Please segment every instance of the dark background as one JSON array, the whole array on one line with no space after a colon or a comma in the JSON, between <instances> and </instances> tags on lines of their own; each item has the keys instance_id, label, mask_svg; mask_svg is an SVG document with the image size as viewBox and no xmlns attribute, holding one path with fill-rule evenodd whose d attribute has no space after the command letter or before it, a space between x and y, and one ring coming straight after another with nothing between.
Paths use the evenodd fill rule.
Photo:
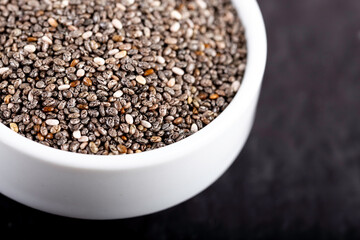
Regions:
<instances>
[{"instance_id":1,"label":"dark background","mask_svg":"<svg viewBox=\"0 0 360 240\"><path fill-rule=\"evenodd\" d=\"M360 97L360 0L259 0L267 26L269 47L268 62L256 120L252 133L244 149L232 167L212 186L196 197L180 205L159 213L133 219L112 221L87 221L64 218L40 212L21 205L0 195L0 230L16 231L24 228L41 229L83 229L87 231L98 230L114 230L121 236L129 236L133 239L139 238L148 239L307 239L351 239L360 238Z\"/></svg>"}]
</instances>

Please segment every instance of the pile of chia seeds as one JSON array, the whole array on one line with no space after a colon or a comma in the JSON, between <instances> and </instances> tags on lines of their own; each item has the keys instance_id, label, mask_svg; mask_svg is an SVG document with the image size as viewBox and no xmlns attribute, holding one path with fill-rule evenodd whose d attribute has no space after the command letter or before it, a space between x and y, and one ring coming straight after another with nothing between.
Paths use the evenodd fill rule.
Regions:
<instances>
[{"instance_id":1,"label":"pile of chia seeds","mask_svg":"<svg viewBox=\"0 0 360 240\"><path fill-rule=\"evenodd\" d=\"M181 140L205 127L226 108L239 88L245 71L247 51L243 27L230 0L40 0L0 0L0 122L19 134L47 146L68 151L86 154L109 155L141 152L165 146Z\"/></svg>"}]
</instances>

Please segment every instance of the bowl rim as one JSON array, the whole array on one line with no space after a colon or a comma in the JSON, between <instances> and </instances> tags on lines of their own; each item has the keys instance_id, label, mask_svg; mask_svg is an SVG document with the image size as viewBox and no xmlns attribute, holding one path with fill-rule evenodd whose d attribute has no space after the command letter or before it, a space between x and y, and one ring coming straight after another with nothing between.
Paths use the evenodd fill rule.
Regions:
<instances>
[{"instance_id":1,"label":"bowl rim","mask_svg":"<svg viewBox=\"0 0 360 240\"><path fill-rule=\"evenodd\" d=\"M256 0L233 0L233 3L245 28L248 52L246 71L240 88L233 99L224 111L208 125L199 131L180 141L160 148L140 153L121 155L90 155L70 152L57 149L40 144L24 137L14 132L4 125L0 123L0 142L10 149L18 152L27 158L45 163L63 167L85 170L119 171L137 168L144 168L172 161L173 156L180 157L187 153L182 149L198 149L205 145L235 121L231 116L232 112L236 111L242 114L246 111L247 107L256 96L261 86L263 76L265 69L267 54L267 43L265 26L259 6Z\"/></svg>"}]
</instances>

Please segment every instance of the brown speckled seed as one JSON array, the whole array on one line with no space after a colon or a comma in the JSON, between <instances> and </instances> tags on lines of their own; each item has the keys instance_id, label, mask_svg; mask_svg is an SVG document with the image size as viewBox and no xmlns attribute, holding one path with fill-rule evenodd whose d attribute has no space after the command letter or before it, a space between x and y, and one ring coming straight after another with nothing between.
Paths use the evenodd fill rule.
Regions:
<instances>
[{"instance_id":1,"label":"brown speckled seed","mask_svg":"<svg viewBox=\"0 0 360 240\"><path fill-rule=\"evenodd\" d=\"M183 123L184 119L181 117L179 117L174 120L174 124L178 125L182 123Z\"/></svg>"}]
</instances>

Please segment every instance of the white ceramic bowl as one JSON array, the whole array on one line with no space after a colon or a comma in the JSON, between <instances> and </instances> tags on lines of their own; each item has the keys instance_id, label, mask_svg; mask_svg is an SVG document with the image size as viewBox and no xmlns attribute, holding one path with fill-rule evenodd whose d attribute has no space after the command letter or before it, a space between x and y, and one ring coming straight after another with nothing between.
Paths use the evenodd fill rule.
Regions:
<instances>
[{"instance_id":1,"label":"white ceramic bowl","mask_svg":"<svg viewBox=\"0 0 360 240\"><path fill-rule=\"evenodd\" d=\"M221 176L234 160L242 148L249 134L253 121L265 66L267 49L265 29L261 13L256 0L233 0L246 30L248 49L248 63L242 86L234 99L224 112L210 124L195 134L181 141L165 147L147 152L129 155L113 156L96 156L71 153L47 147L27 139L15 133L0 123L0 190L2 194L31 207L55 214L72 217L90 219L110 219L134 217L159 211L180 203L199 193Z\"/></svg>"}]
</instances>

